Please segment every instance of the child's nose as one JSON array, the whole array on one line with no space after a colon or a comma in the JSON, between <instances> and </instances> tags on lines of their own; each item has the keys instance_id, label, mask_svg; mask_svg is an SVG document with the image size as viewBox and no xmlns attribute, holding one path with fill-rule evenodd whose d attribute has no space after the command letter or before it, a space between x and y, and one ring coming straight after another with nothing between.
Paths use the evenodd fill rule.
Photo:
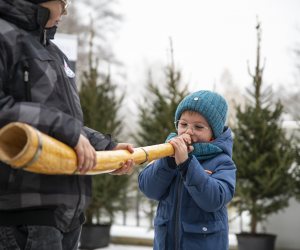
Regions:
<instances>
[{"instance_id":1,"label":"child's nose","mask_svg":"<svg viewBox=\"0 0 300 250\"><path fill-rule=\"evenodd\" d=\"M186 131L185 132L186 134L193 135L194 133L193 134L193 130L192 126L189 125Z\"/></svg>"}]
</instances>

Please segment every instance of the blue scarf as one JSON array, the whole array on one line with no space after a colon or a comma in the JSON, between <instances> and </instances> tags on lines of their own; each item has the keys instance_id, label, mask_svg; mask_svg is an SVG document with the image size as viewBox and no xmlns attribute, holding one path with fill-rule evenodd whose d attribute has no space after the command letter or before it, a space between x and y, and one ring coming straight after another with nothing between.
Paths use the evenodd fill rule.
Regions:
<instances>
[{"instance_id":1,"label":"blue scarf","mask_svg":"<svg viewBox=\"0 0 300 250\"><path fill-rule=\"evenodd\" d=\"M198 161L203 160L204 160L215 157L216 156L222 152L223 152L223 150L217 146L213 145L209 143L197 143L192 145L194 148L194 150L188 154L190 156L194 155L197 159ZM171 133L168 137L166 141L166 142L171 139L179 136L175 133Z\"/></svg>"}]
</instances>

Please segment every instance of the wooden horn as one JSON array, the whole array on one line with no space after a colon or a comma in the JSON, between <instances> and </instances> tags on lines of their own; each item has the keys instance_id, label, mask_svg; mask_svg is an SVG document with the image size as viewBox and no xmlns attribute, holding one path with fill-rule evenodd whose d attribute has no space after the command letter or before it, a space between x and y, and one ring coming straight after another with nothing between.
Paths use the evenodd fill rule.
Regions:
<instances>
[{"instance_id":1,"label":"wooden horn","mask_svg":"<svg viewBox=\"0 0 300 250\"><path fill-rule=\"evenodd\" d=\"M77 156L75 152L72 148L26 124L18 122L14 122L3 127L0 131L0 160L16 169L24 169L24 170L36 173L54 175L64 175L81 174L77 168ZM100 151L96 152L97 156L97 166L86 174L91 175L105 173L113 171L120 168L125 164L127 160L133 158L136 164L161 158L174 154L174 147L169 143L139 148L135 148L133 155L126 150L106 151Z\"/></svg>"}]
</instances>

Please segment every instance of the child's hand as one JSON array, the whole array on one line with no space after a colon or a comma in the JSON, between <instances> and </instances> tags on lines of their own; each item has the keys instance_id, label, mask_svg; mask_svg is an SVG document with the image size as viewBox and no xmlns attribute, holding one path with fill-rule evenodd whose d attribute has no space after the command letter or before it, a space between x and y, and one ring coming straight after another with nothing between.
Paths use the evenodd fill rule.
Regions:
<instances>
[{"instance_id":1,"label":"child's hand","mask_svg":"<svg viewBox=\"0 0 300 250\"><path fill-rule=\"evenodd\" d=\"M178 137L181 138L182 138L187 146L192 144L192 139L190 135L188 134L183 134Z\"/></svg>"},{"instance_id":2,"label":"child's hand","mask_svg":"<svg viewBox=\"0 0 300 250\"><path fill-rule=\"evenodd\" d=\"M178 136L183 139L187 147L188 153L189 153L194 150L194 147L190 145L193 143L192 138L190 135L186 134L182 134L181 136Z\"/></svg>"},{"instance_id":3,"label":"child's hand","mask_svg":"<svg viewBox=\"0 0 300 250\"><path fill-rule=\"evenodd\" d=\"M188 153L192 151L193 151L194 147L188 145L191 143L191 137L188 135L184 134L180 136L170 139L172 140L167 141L174 147L175 153L173 156L175 157L176 164L178 165L182 163L188 159Z\"/></svg>"}]
</instances>

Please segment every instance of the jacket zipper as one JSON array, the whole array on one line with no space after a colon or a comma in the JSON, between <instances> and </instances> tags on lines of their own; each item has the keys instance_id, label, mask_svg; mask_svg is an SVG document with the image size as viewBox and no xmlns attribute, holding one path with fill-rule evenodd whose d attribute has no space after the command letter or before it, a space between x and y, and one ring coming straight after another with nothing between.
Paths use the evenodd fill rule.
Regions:
<instances>
[{"instance_id":1,"label":"jacket zipper","mask_svg":"<svg viewBox=\"0 0 300 250\"><path fill-rule=\"evenodd\" d=\"M66 82L65 83L65 79L63 79L64 83L64 87L65 87L68 98L70 105L71 111L73 115L74 118L76 118L75 115L75 110L73 106L73 102L71 102L72 100L68 91L68 87L66 86L68 86ZM62 72L66 74L65 70L61 68L61 70L64 71ZM64 59L65 61L65 58Z\"/></svg>"},{"instance_id":2,"label":"jacket zipper","mask_svg":"<svg viewBox=\"0 0 300 250\"><path fill-rule=\"evenodd\" d=\"M55 57L54 60L54 61L58 66L61 71L63 80L64 87L66 92L68 101L69 101L71 112L73 117L76 118L75 115L75 111L73 105L72 101L71 103L70 93L69 95L67 84L65 80L64 75L65 73L63 68L62 70L62 67L59 62L58 63ZM79 199L72 219L70 224L69 225L68 229L67 227L67 232L71 231L70 230L70 228L74 220L80 204L81 202L81 190L79 180L79 176L77 176L77 184L79 195ZM46 31L44 28L44 45L46 45Z\"/></svg>"},{"instance_id":3,"label":"jacket zipper","mask_svg":"<svg viewBox=\"0 0 300 250\"><path fill-rule=\"evenodd\" d=\"M79 195L79 199L77 204L76 209L74 213L73 217L70 224L69 225L68 229L67 227L67 232L71 231L70 230L70 226L71 227L74 220L76 214L78 210L79 206L81 202L81 192L80 183L79 176L75 176L77 177L77 184Z\"/></svg>"},{"instance_id":4,"label":"jacket zipper","mask_svg":"<svg viewBox=\"0 0 300 250\"><path fill-rule=\"evenodd\" d=\"M180 206L181 190L181 185L182 181L181 176L179 178L177 198L176 216L175 227L175 250L179 249L178 248L178 228L179 214Z\"/></svg>"},{"instance_id":5,"label":"jacket zipper","mask_svg":"<svg viewBox=\"0 0 300 250\"><path fill-rule=\"evenodd\" d=\"M73 106L73 102L72 104L71 99L68 91L67 84L65 81L64 77L61 78L63 78L64 89L65 88L67 96L70 106L71 112L73 117L76 118L75 115L75 111ZM64 76L64 69L62 69L62 67L59 62L58 63L54 57L54 60L59 67L61 71L62 75L63 76ZM43 45L46 46L46 35L47 31L45 28L43 31L44 34Z\"/></svg>"},{"instance_id":6,"label":"jacket zipper","mask_svg":"<svg viewBox=\"0 0 300 250\"><path fill-rule=\"evenodd\" d=\"M70 107L72 115L75 119L75 113L74 109L73 104L71 101L70 95L68 91L67 83L65 82L64 73L62 68L59 63L58 63L55 58L54 62L55 61L58 65L59 67L62 72L63 83L65 88L68 100L70 104ZM70 224L69 225L68 229L67 227L67 232L69 232L78 210L78 208L81 202L81 190L79 180L79 176L77 176L77 185L79 193L79 199L72 219Z\"/></svg>"},{"instance_id":7,"label":"jacket zipper","mask_svg":"<svg viewBox=\"0 0 300 250\"><path fill-rule=\"evenodd\" d=\"M43 31L44 35L43 44L45 47L46 43L46 36L47 30L45 28Z\"/></svg>"},{"instance_id":8,"label":"jacket zipper","mask_svg":"<svg viewBox=\"0 0 300 250\"><path fill-rule=\"evenodd\" d=\"M29 81L29 69L26 67L24 67L24 79L25 95L25 99L27 102L31 102L32 101L31 96L31 91Z\"/></svg>"},{"instance_id":9,"label":"jacket zipper","mask_svg":"<svg viewBox=\"0 0 300 250\"><path fill-rule=\"evenodd\" d=\"M73 117L76 118L75 115L75 111L73 105L72 101L71 103L71 98L69 93L68 91L67 82L66 84L65 79L66 78L62 77L63 78L63 82L64 86L67 96L68 101L69 101L71 112ZM59 67L62 73L63 76L64 74L64 68L63 70L61 66L56 60L56 59L54 60Z\"/></svg>"}]
</instances>

